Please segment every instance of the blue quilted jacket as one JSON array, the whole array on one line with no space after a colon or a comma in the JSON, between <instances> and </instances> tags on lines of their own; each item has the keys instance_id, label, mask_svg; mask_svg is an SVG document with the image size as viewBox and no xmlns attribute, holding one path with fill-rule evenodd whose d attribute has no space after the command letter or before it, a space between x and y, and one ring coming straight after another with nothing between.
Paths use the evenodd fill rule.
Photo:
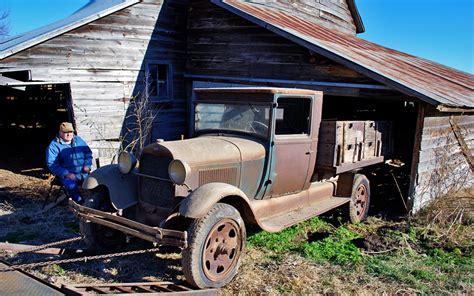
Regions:
<instances>
[{"instance_id":1,"label":"blue quilted jacket","mask_svg":"<svg viewBox=\"0 0 474 296\"><path fill-rule=\"evenodd\" d=\"M92 154L91 150L83 139L76 135L75 134L70 144L67 144L58 136L51 142L46 151L46 158L47 166L53 174L62 178L69 173L73 173L77 175L81 174L83 166L91 167L92 163Z\"/></svg>"}]
</instances>

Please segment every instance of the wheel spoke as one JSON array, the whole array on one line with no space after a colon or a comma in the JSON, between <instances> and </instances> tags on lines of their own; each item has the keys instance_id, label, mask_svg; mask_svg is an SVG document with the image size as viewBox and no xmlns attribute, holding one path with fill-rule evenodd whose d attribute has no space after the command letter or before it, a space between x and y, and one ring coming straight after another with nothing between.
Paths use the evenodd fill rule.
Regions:
<instances>
[{"instance_id":1,"label":"wheel spoke","mask_svg":"<svg viewBox=\"0 0 474 296\"><path fill-rule=\"evenodd\" d=\"M230 238L226 239L226 243L225 244L226 248L230 250L235 249L238 245L239 241L238 237L232 237L234 238Z\"/></svg>"},{"instance_id":2,"label":"wheel spoke","mask_svg":"<svg viewBox=\"0 0 474 296\"><path fill-rule=\"evenodd\" d=\"M206 266L211 273L216 274L217 272L217 270L220 264L217 260L212 260L210 259L206 262L209 262L209 264L206 264Z\"/></svg>"}]
</instances>

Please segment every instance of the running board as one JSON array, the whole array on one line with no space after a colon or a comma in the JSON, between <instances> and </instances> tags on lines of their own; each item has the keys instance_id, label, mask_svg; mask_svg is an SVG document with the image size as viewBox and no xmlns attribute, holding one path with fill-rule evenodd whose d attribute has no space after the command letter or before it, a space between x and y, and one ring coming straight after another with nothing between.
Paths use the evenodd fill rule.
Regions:
<instances>
[{"instance_id":1,"label":"running board","mask_svg":"<svg viewBox=\"0 0 474 296\"><path fill-rule=\"evenodd\" d=\"M301 208L276 216L270 217L261 221L262 228L270 232L278 232L286 228L313 217L319 215L332 209L342 205L350 201L352 198L344 197L332 197L314 203L308 206Z\"/></svg>"}]
</instances>

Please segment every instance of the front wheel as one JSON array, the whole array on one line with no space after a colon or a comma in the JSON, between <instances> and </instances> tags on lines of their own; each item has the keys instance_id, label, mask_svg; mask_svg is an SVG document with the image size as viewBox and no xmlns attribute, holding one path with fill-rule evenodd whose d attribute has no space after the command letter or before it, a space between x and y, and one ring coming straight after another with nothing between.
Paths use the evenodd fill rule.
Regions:
<instances>
[{"instance_id":1,"label":"front wheel","mask_svg":"<svg viewBox=\"0 0 474 296\"><path fill-rule=\"evenodd\" d=\"M238 211L233 207L227 204L217 203L204 217L194 220L191 225L188 232L190 235L189 246L183 251L182 262L184 275L189 283L200 288L205 288L209 287L218 288L223 286L230 282L237 274L240 263L241 255L244 249L246 237L246 232L244 223Z\"/></svg>"}]
</instances>

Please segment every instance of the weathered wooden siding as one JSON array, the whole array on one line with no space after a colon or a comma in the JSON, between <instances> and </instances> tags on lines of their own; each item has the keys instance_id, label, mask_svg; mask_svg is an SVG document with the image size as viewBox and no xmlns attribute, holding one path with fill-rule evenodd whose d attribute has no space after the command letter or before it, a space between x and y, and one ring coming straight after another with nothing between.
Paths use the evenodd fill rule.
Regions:
<instances>
[{"instance_id":1,"label":"weathered wooden siding","mask_svg":"<svg viewBox=\"0 0 474 296\"><path fill-rule=\"evenodd\" d=\"M470 186L474 186L474 175L470 168L465 156L462 153L461 147L455 135L451 122L459 126L461 134L469 149L468 153L472 156L474 151L474 115L432 115L425 116L423 123L416 184L413 202L413 211L415 212L419 210L433 199L447 193L456 191Z\"/></svg>"},{"instance_id":2,"label":"weathered wooden siding","mask_svg":"<svg viewBox=\"0 0 474 296\"><path fill-rule=\"evenodd\" d=\"M103 144L105 140L118 139L121 135L124 118L131 98L143 93L143 84L147 62L170 63L174 77L174 94L172 102L154 105L155 109L160 111L155 127L154 137L171 138L184 133L185 125L182 119L186 117L186 96L184 79L186 42L186 0L168 0L162 5L163 1L157 0L137 4L45 42L1 61L2 66L31 69L33 79L43 81L58 81L70 83L75 118L79 133L88 141L97 141L99 147L111 145Z\"/></svg>"},{"instance_id":3,"label":"weathered wooden siding","mask_svg":"<svg viewBox=\"0 0 474 296\"><path fill-rule=\"evenodd\" d=\"M191 1L188 19L188 50L187 73L197 75L226 76L288 80L341 82L352 83L374 83L374 81L358 73L319 55L311 52L307 49L252 23L213 4L203 0L201 1ZM332 88L324 88L328 94L343 95L340 89ZM357 96L357 90L353 89L351 95ZM272 5L269 1L268 5Z\"/></svg>"},{"instance_id":4,"label":"weathered wooden siding","mask_svg":"<svg viewBox=\"0 0 474 296\"><path fill-rule=\"evenodd\" d=\"M346 0L296 0L292 1L284 0L249 0L248 2L261 4L270 7L285 11L308 20L322 25L331 29L334 29L356 35L356 27L353 18Z\"/></svg>"}]
</instances>

